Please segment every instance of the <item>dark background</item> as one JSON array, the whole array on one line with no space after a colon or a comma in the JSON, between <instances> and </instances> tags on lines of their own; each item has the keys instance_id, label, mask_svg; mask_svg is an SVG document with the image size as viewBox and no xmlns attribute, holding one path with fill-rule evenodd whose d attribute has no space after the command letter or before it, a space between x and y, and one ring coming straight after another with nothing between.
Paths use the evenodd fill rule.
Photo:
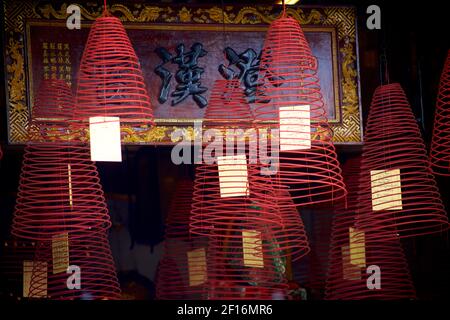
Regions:
<instances>
[{"instance_id":1,"label":"dark background","mask_svg":"<svg viewBox=\"0 0 450 320\"><path fill-rule=\"evenodd\" d=\"M382 54L386 54L390 82L399 82L405 90L417 119L423 131L425 141L428 145L431 137L435 102L440 75L450 43L448 9L443 1L433 1L419 2L349 0L329 1L303 0L300 5L352 5L358 7L358 23L362 109L365 122L372 94L376 87L386 80L380 60ZM105 191L132 195L140 198L140 210L132 209L130 231L132 237L136 242L154 245L161 241L163 234L162 221L178 177L187 174L192 175L192 167L173 165L170 160L170 147L144 147L124 146L124 162L120 164L104 163L98 165ZM404 244L419 299L450 299L450 249L448 235L435 235L405 241ZM4 64L1 62L0 107L0 138L4 156L0 163L0 240L7 238L18 185L23 150L23 146L7 146L7 128L5 104ZM366 7L375 3L381 7L382 30L367 30L366 25ZM205 4L228 4L251 5L272 4L276 1L199 1L161 1L161 3L170 3L186 5ZM437 178L446 209L450 210L449 193L450 179ZM341 146L338 151L342 161L361 152L360 148L349 149ZM305 223L308 230L312 229L313 220L305 216ZM108 1L109 5L121 1ZM146 1L133 1L144 3L157 3Z\"/></svg>"}]
</instances>

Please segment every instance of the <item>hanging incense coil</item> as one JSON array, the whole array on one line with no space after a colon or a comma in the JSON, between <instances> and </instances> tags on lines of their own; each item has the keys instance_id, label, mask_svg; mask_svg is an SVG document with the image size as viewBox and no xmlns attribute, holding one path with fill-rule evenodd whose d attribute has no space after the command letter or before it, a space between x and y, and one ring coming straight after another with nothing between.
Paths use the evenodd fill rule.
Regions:
<instances>
[{"instance_id":1,"label":"hanging incense coil","mask_svg":"<svg viewBox=\"0 0 450 320\"><path fill-rule=\"evenodd\" d=\"M34 100L32 116L29 122L28 133L28 142L47 142L51 143L56 142L67 142L75 137L70 135L69 126L74 107L74 101L71 89L64 80L54 79L44 79L41 82Z\"/></svg>"},{"instance_id":2,"label":"hanging incense coil","mask_svg":"<svg viewBox=\"0 0 450 320\"><path fill-rule=\"evenodd\" d=\"M192 201L193 185L193 181L186 179L179 181L173 196L166 220L164 252L163 256L159 262L156 281L156 295L157 299L181 300L182 299L203 299L204 287L207 280L207 238L189 234L189 218Z\"/></svg>"},{"instance_id":3,"label":"hanging incense coil","mask_svg":"<svg viewBox=\"0 0 450 320\"><path fill-rule=\"evenodd\" d=\"M332 139L332 131L329 125L317 73L317 60L313 55L299 23L294 18L286 16L284 12L281 17L272 22L267 33L262 53L260 75L257 90L257 102L254 111L256 126L260 135L268 134L272 139L267 157L279 162L279 167L273 174L281 186L288 186L295 203L299 206L316 205L338 200L345 197L346 192ZM262 166L267 166L265 157L260 154L259 160Z\"/></svg>"},{"instance_id":4,"label":"hanging incense coil","mask_svg":"<svg viewBox=\"0 0 450 320\"><path fill-rule=\"evenodd\" d=\"M21 172L15 210L12 227L12 234L23 239L38 240L49 240L54 235L62 232L85 231L92 229L108 229L111 225L102 188L96 166L90 159L89 150L82 146L68 145L28 144L25 148L25 152Z\"/></svg>"},{"instance_id":5,"label":"hanging incense coil","mask_svg":"<svg viewBox=\"0 0 450 320\"><path fill-rule=\"evenodd\" d=\"M50 111L57 110L56 116L51 121L60 132L65 132L68 125L66 121L70 115L71 107L70 88L66 85L56 81L47 82L42 85L50 91L40 90L37 97L29 134L30 139L26 146L19 183L19 187L12 227L12 234L21 239L38 240L51 240L53 235L64 232L87 231L93 229L107 230L111 225L101 185L96 166L90 159L89 149L82 145L73 144L69 141L61 141L57 138L53 141L48 141L43 134L38 136L34 134L45 132L49 127L49 122L42 120L51 118Z\"/></svg>"},{"instance_id":6,"label":"hanging incense coil","mask_svg":"<svg viewBox=\"0 0 450 320\"><path fill-rule=\"evenodd\" d=\"M450 51L449 49L445 64L440 78L439 89L436 102L435 118L432 138L430 150L430 161L433 172L437 175L450 176L450 98Z\"/></svg>"},{"instance_id":7,"label":"hanging incense coil","mask_svg":"<svg viewBox=\"0 0 450 320\"><path fill-rule=\"evenodd\" d=\"M398 83L379 86L375 91L370 109L367 125L361 165L360 188L358 202L358 220L355 224L359 229L376 233L387 232L389 236L399 233L401 238L446 231L448 227L448 221L434 177L430 170L425 147L420 131L405 94L401 87Z\"/></svg>"},{"instance_id":8,"label":"hanging incense coil","mask_svg":"<svg viewBox=\"0 0 450 320\"><path fill-rule=\"evenodd\" d=\"M333 300L380 299L384 300L405 299L415 299L415 290L412 283L408 265L398 238L394 239L384 239L376 236L373 232L365 233L355 228L355 211L358 205L358 194L359 186L358 179L361 167L361 157L348 159L342 168L348 192L347 207L343 203L336 205L333 223L331 246L329 256L329 269L326 286L326 299ZM380 266L381 274L381 289L369 289L367 283L370 274L365 270L372 265Z\"/></svg>"},{"instance_id":9,"label":"hanging incense coil","mask_svg":"<svg viewBox=\"0 0 450 320\"><path fill-rule=\"evenodd\" d=\"M250 228L258 225L271 227L275 224L282 226L279 213L267 204L270 202L263 199L255 198L249 187L249 180L256 175L258 168L253 164L249 150L254 142L255 136L250 136L248 143L238 143L239 138L243 139L242 135L236 138L234 133L228 135L222 130L235 126L239 129L251 129L253 119L243 91L237 80L217 80L214 85L203 123L205 128L221 136L222 142L234 139L231 145L220 144L216 149L208 152L209 145L205 145L203 149L203 162L196 167L192 207L190 222L191 232L199 235L208 236L213 227L218 232L226 233L232 228ZM225 140L222 138L225 133Z\"/></svg>"},{"instance_id":10,"label":"hanging incense coil","mask_svg":"<svg viewBox=\"0 0 450 320\"><path fill-rule=\"evenodd\" d=\"M228 166L224 171L220 167L220 162L211 164L205 163L197 166L192 208L191 225L192 233L208 236L213 228L217 237L229 237L229 233L242 228L251 230L255 228L269 233L276 243L272 250L282 257L293 256L294 261L299 259L309 251L306 235L303 224L289 193L285 190L274 191L270 184L270 177L260 175L254 161L253 139L257 138L249 133L240 146L234 139L234 144L228 145L222 149L224 155L228 155L230 150L241 156L246 172L241 172L242 166ZM248 131L252 130L252 114L237 80L222 80L216 82L212 92L210 102L205 113L204 126L208 129L219 129L223 131L231 127ZM226 139L231 136L225 135Z\"/></svg>"},{"instance_id":11,"label":"hanging incense coil","mask_svg":"<svg viewBox=\"0 0 450 320\"><path fill-rule=\"evenodd\" d=\"M376 236L372 239L371 232L365 234L365 244L357 242L353 244L354 249L357 253L357 257L360 252L365 251L365 263L361 265L351 263L352 257L348 247L348 239L349 235L348 230L341 235L342 242L335 242L331 254L331 262L329 274L327 281L326 300L358 300L367 299L384 300L415 299L416 295L410 274L408 264L399 240L391 238L383 240ZM369 288L367 283L377 284L368 277L372 276L374 271L367 268L375 266L379 268L380 276L380 287Z\"/></svg>"},{"instance_id":12,"label":"hanging incense coil","mask_svg":"<svg viewBox=\"0 0 450 320\"><path fill-rule=\"evenodd\" d=\"M20 239L37 240L36 253L33 258L27 265L27 273L31 272L27 296L33 298L71 299L76 298L103 298L112 299L117 298L120 293L106 232L111 224L97 170L89 155L89 148L67 141L63 136L70 134L68 120L71 115L73 106L70 88L63 82L44 80L37 95L29 129L29 141L26 145L12 227L12 234ZM87 296L68 288L67 280L69 276L66 271L69 263L82 267L82 290ZM63 242L69 254L68 260L58 261L59 265L54 265L55 253L54 242L56 238ZM65 241L57 237L66 236ZM48 132L52 132L51 139Z\"/></svg>"},{"instance_id":13,"label":"hanging incense coil","mask_svg":"<svg viewBox=\"0 0 450 320\"><path fill-rule=\"evenodd\" d=\"M299 260L310 252L310 249L307 236L303 222L299 213L293 204L292 198L284 201L282 200L278 201L277 205L279 206L280 214L281 214L284 227L280 229L276 229L274 233L275 238L277 239L278 245L283 251L282 256L291 256L293 261ZM287 190L281 193L289 194Z\"/></svg>"},{"instance_id":14,"label":"hanging incense coil","mask_svg":"<svg viewBox=\"0 0 450 320\"><path fill-rule=\"evenodd\" d=\"M271 184L269 183L261 185L259 183L252 183L250 186L254 192L256 198L267 199L269 203L267 205L272 207L274 211L279 213L281 221L282 227L278 225L274 226L272 231L278 247L280 251L278 254L282 257L290 257L292 262L299 260L310 252L310 249L307 234L301 217L289 193L287 188L276 188ZM262 185L264 189L259 189ZM265 177L265 179L270 179L269 177Z\"/></svg>"},{"instance_id":15,"label":"hanging incense coil","mask_svg":"<svg viewBox=\"0 0 450 320\"><path fill-rule=\"evenodd\" d=\"M217 165L208 165L198 165L196 169L196 177L194 183L193 201L190 221L191 233L201 235L208 236L212 230L219 232L223 232L224 237L230 229L251 228L254 226L258 226L272 230L284 227L278 208L271 203L269 199L260 198L252 194L248 187L243 186L237 189L230 188L230 191L226 190L227 186L224 182L221 189L219 178L219 170ZM228 170L224 171L232 178L234 173L238 180L241 173L240 168L235 169L231 166ZM222 197L229 194L238 196ZM255 173L249 172L249 176L253 175ZM275 198L275 193L270 196Z\"/></svg>"},{"instance_id":16,"label":"hanging incense coil","mask_svg":"<svg viewBox=\"0 0 450 320\"><path fill-rule=\"evenodd\" d=\"M360 170L361 159L356 158L348 160L344 167L344 175L349 193L347 209L343 204L336 207L335 218L333 222L332 241L329 259L330 265L327 281L326 299L352 300L359 299L380 299L384 300L405 299L415 299L415 293L405 256L398 238L385 237L385 233L380 236L373 232L364 232L355 228L355 210L358 205L358 178ZM378 266L381 271L381 289L368 289L367 281L370 274L365 270L372 265Z\"/></svg>"},{"instance_id":17,"label":"hanging incense coil","mask_svg":"<svg viewBox=\"0 0 450 320\"><path fill-rule=\"evenodd\" d=\"M343 174L348 193L347 200L347 207L342 203L337 204L334 209L334 215L331 238L331 244L329 254L329 262L330 268L327 276L326 291L326 299L339 299L339 289L336 287L342 287L343 293L346 287L350 292L354 285L352 278L359 280L361 277L361 268L353 267L350 263L350 245L349 228L353 228L355 224L355 213L358 203L357 203L359 187L359 177L361 162L361 157L356 157L347 160L343 166ZM356 246L357 252L362 251L362 244ZM351 244L355 247L354 243Z\"/></svg>"},{"instance_id":18,"label":"hanging incense coil","mask_svg":"<svg viewBox=\"0 0 450 320\"><path fill-rule=\"evenodd\" d=\"M277 246L276 240L263 230L241 230L235 229L228 232L226 236L212 232L209 243L208 268L208 283L206 287L208 300L257 300L288 299L288 285L285 278L285 268L286 260L279 255L277 250L273 250L272 246Z\"/></svg>"},{"instance_id":19,"label":"hanging incense coil","mask_svg":"<svg viewBox=\"0 0 450 320\"><path fill-rule=\"evenodd\" d=\"M286 257L293 254L296 258L302 257L307 251L306 239L302 238L301 229L299 239L294 235L290 235L286 232L293 227L284 229L283 212L272 202L276 197L275 193L266 193L266 198L253 195L250 190L248 196L240 197L229 197L221 198L217 166L197 165L190 227L192 233L209 237L208 252L208 283L205 287L207 291L206 295L208 299L271 299L279 295L283 298L287 298L287 284L284 277L285 273ZM250 185L253 173L249 173Z\"/></svg>"},{"instance_id":20,"label":"hanging incense coil","mask_svg":"<svg viewBox=\"0 0 450 320\"><path fill-rule=\"evenodd\" d=\"M78 76L76 106L73 118L84 122L95 116L119 117L122 124L138 127L153 125L153 113L144 78L139 61L124 27L121 21L105 11L101 17L97 18L91 27L81 61Z\"/></svg>"},{"instance_id":21,"label":"hanging incense coil","mask_svg":"<svg viewBox=\"0 0 450 320\"><path fill-rule=\"evenodd\" d=\"M89 232L60 234L57 241L40 241L37 246L30 286L30 297L44 297L54 300L115 300L120 299L120 288L116 274L115 267L106 232L101 230L90 230ZM76 281L68 278L77 271L66 272L69 265L79 267L80 275L80 286L76 288ZM69 251L65 251L64 246ZM72 287L68 288L70 283Z\"/></svg>"},{"instance_id":22,"label":"hanging incense coil","mask_svg":"<svg viewBox=\"0 0 450 320\"><path fill-rule=\"evenodd\" d=\"M232 79L230 80L216 80L211 91L208 105L205 111L203 123L206 129L210 129L226 127L241 129L253 128L253 116L245 96L244 92L240 86L240 81L237 79Z\"/></svg>"},{"instance_id":23,"label":"hanging incense coil","mask_svg":"<svg viewBox=\"0 0 450 320\"><path fill-rule=\"evenodd\" d=\"M250 151L256 138L253 134L244 139L241 135L241 144L234 143L227 145L221 144L214 150L208 153L208 145L203 148L203 163L196 166L192 208L190 222L191 233L209 237L208 250L208 282L205 287L207 299L270 299L279 292L285 298L287 286L284 276L285 261L280 257L281 249L274 235L275 229L282 229L283 223L278 209L271 200L276 198L274 192L263 197L260 192L256 193L252 190L252 180L258 173L258 168ZM229 81L225 80L216 82L211 94L210 102L205 112L204 127L218 133L230 128L251 130L253 118L243 92L236 80ZM233 136L225 135L225 141L229 143ZM273 264L277 262L277 269Z\"/></svg>"}]
</instances>

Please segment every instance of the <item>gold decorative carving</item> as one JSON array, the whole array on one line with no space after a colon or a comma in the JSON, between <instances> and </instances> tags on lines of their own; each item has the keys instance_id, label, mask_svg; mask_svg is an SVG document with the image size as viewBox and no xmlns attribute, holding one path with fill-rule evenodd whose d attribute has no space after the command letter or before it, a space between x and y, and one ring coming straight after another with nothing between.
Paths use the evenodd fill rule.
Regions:
<instances>
[{"instance_id":1,"label":"gold decorative carving","mask_svg":"<svg viewBox=\"0 0 450 320\"><path fill-rule=\"evenodd\" d=\"M185 7L184 7L179 11L178 15L180 20L180 22L186 23L187 22L191 22L192 16L191 11L189 10Z\"/></svg>"},{"instance_id":2,"label":"gold decorative carving","mask_svg":"<svg viewBox=\"0 0 450 320\"><path fill-rule=\"evenodd\" d=\"M27 141L27 130L28 112L25 100L25 82L24 59L22 51L24 45L12 37L10 37L6 49L6 55L9 57L10 61L6 66L6 70L8 74L8 78L7 83L8 87L9 107L8 113L10 122L11 120L15 125L11 127L10 134L10 139L22 142Z\"/></svg>"},{"instance_id":3,"label":"gold decorative carving","mask_svg":"<svg viewBox=\"0 0 450 320\"><path fill-rule=\"evenodd\" d=\"M149 128L142 127L138 129L133 128L129 127L122 127L121 130L122 134L124 132L127 134L121 139L125 143L135 143L150 142L154 143L158 142L162 142L166 136L167 127L163 126L156 126L149 129Z\"/></svg>"},{"instance_id":4,"label":"gold decorative carving","mask_svg":"<svg viewBox=\"0 0 450 320\"><path fill-rule=\"evenodd\" d=\"M168 8L164 9L160 7L152 6L145 6L141 9L141 5L137 5L137 10L131 11L127 6L119 4L115 4L109 7L109 11L119 17L122 21L135 22L151 22L158 19L163 11L172 12L172 10ZM42 16L47 19L66 19L68 15L66 11L68 4L62 4L59 10L55 10L51 4L47 4L37 8ZM93 21L102 14L103 7L99 6L90 10L90 11L82 5L76 4L80 7L80 11L82 18Z\"/></svg>"}]
</instances>

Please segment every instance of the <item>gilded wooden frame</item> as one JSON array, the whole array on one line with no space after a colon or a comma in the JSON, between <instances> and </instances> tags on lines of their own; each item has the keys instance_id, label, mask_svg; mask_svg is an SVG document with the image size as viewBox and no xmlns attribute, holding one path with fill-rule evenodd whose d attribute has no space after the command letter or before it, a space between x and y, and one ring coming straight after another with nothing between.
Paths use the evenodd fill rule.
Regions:
<instances>
[{"instance_id":1,"label":"gilded wooden frame","mask_svg":"<svg viewBox=\"0 0 450 320\"><path fill-rule=\"evenodd\" d=\"M306 28L324 28L336 30L337 41L333 42L333 54L337 54L341 78L334 83L340 96L339 110L337 110L337 121L331 121L335 144L362 144L362 128L359 79L358 46L356 23L356 10L351 7L288 7L288 13L294 17ZM4 32L5 46L4 53L5 61L8 131L8 143L19 144L26 142L28 121L30 109L29 104L31 93L27 68L26 37L28 19L62 23L67 18L66 9L68 4L55 6L47 1L23 1L5 0L4 5ZM165 24L174 29L177 23L188 24L193 27L204 28L218 28L217 24L227 23L227 28L238 28L242 26L256 28L268 28L262 24L268 24L280 15L279 6L266 6L242 7L226 6L222 13L222 8L215 6L200 6L196 7L151 5L135 3L136 4L111 4L110 11L125 22L139 22L152 23ZM126 133L124 141L128 143L149 144L172 144L176 142L171 139L171 132L181 128L187 137L194 139L195 135L193 123L187 125L185 118L182 124L177 124L177 119L156 119L157 126L149 130L137 131L133 128L124 128ZM102 13L102 7L98 4L89 2L79 3L83 21L92 21Z\"/></svg>"}]
</instances>

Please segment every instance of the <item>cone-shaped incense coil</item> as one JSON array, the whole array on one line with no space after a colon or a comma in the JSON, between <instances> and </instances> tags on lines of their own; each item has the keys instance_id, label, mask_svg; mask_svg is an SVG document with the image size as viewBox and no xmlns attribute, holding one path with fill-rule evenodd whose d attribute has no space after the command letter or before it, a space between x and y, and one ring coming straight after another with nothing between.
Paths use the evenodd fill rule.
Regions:
<instances>
[{"instance_id":1,"label":"cone-shaped incense coil","mask_svg":"<svg viewBox=\"0 0 450 320\"><path fill-rule=\"evenodd\" d=\"M192 201L193 185L193 181L186 179L182 179L178 184L173 196L166 221L165 236L165 245L164 254L159 263L156 281L156 295L157 299L168 299L172 300L189 299L204 299L204 286L207 280L207 247L208 243L205 237L190 235L189 230L189 219Z\"/></svg>"},{"instance_id":2,"label":"cone-shaped incense coil","mask_svg":"<svg viewBox=\"0 0 450 320\"><path fill-rule=\"evenodd\" d=\"M109 116L120 117L121 123L138 126L146 125L153 126L153 113L144 78L138 58L122 23L118 18L111 16L107 12L102 16L96 19L91 28L81 61L78 77L77 96L74 118L83 121L88 121L91 116Z\"/></svg>"},{"instance_id":3,"label":"cone-shaped incense coil","mask_svg":"<svg viewBox=\"0 0 450 320\"><path fill-rule=\"evenodd\" d=\"M434 126L430 151L431 168L435 174L439 175L450 176L450 51L449 49L445 64L441 75L436 103Z\"/></svg>"},{"instance_id":4,"label":"cone-shaped incense coil","mask_svg":"<svg viewBox=\"0 0 450 320\"><path fill-rule=\"evenodd\" d=\"M364 230L377 232L388 231L388 235L392 235L398 232L402 238L444 231L448 230L448 221L433 174L431 173L424 143L420 131L405 94L401 87L398 83L379 86L375 91L370 109L366 131L365 143L362 156L358 203L356 227Z\"/></svg>"},{"instance_id":5,"label":"cone-shaped incense coil","mask_svg":"<svg viewBox=\"0 0 450 320\"><path fill-rule=\"evenodd\" d=\"M297 205L304 206L335 201L345 197L346 192L332 139L332 131L328 122L317 73L317 60L312 54L303 32L298 22L293 18L284 15L271 24L267 33L262 53L260 75L257 90L257 103L254 111L255 123L260 135L270 129L271 143L267 143L272 154L267 154L279 163L279 168L273 173L279 184L289 186L289 190ZM265 166L264 159L260 158L261 164Z\"/></svg>"}]
</instances>

